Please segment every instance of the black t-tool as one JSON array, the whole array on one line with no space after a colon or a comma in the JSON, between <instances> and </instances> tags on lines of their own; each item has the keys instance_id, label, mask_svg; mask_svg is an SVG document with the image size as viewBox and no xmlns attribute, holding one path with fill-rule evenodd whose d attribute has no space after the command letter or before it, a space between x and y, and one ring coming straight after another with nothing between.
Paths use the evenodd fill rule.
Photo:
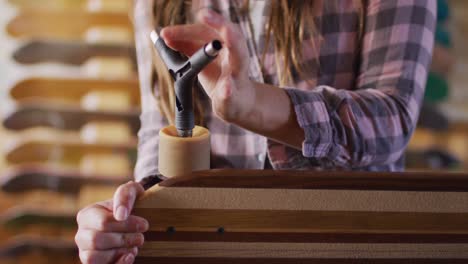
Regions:
<instances>
[{"instance_id":1,"label":"black t-tool","mask_svg":"<svg viewBox=\"0 0 468 264\"><path fill-rule=\"evenodd\" d=\"M190 58L168 47L162 38L157 35L156 31L152 31L150 36L152 41L162 60L165 64L174 80L175 93L176 99L175 125L177 129L177 132L180 137L191 137L194 126L194 117L192 91L193 88L198 81L197 78L198 73L212 61L216 58L222 47L220 40L215 40L205 45L191 56Z\"/></svg>"}]
</instances>

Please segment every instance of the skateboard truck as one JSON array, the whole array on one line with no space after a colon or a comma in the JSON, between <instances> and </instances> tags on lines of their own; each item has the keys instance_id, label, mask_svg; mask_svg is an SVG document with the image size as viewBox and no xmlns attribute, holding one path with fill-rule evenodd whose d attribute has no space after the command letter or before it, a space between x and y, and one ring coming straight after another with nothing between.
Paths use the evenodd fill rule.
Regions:
<instances>
[{"instance_id":1,"label":"skateboard truck","mask_svg":"<svg viewBox=\"0 0 468 264\"><path fill-rule=\"evenodd\" d=\"M179 52L168 47L162 38L158 35L156 31L152 31L150 35L152 41L162 60L166 66L175 83L174 82L176 100L175 123L177 131L178 137L191 137L194 126L194 118L192 90L197 81L197 76L209 63L215 59L222 48L222 43L218 40L214 40L206 44L192 55L190 58Z\"/></svg>"}]
</instances>

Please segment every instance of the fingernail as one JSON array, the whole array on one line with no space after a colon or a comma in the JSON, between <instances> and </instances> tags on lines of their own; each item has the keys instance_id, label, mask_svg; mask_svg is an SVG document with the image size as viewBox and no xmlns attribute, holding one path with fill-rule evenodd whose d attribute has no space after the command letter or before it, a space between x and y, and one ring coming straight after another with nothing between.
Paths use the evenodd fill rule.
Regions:
<instances>
[{"instance_id":1,"label":"fingernail","mask_svg":"<svg viewBox=\"0 0 468 264\"><path fill-rule=\"evenodd\" d=\"M136 256L138 255L138 247L133 247L131 250L133 255Z\"/></svg>"},{"instance_id":2,"label":"fingernail","mask_svg":"<svg viewBox=\"0 0 468 264\"><path fill-rule=\"evenodd\" d=\"M128 264L129 264L133 263L134 259L134 255L130 253L131 254L129 254L124 258L124 262Z\"/></svg>"},{"instance_id":3,"label":"fingernail","mask_svg":"<svg viewBox=\"0 0 468 264\"><path fill-rule=\"evenodd\" d=\"M128 245L130 246L139 245L143 244L144 240L144 238L142 234L138 234L134 236L129 240L128 241Z\"/></svg>"},{"instance_id":4,"label":"fingernail","mask_svg":"<svg viewBox=\"0 0 468 264\"><path fill-rule=\"evenodd\" d=\"M121 205L121 206L118 207L116 213L116 220L121 221L123 221L127 219L128 215L128 211L126 207Z\"/></svg>"},{"instance_id":5,"label":"fingernail","mask_svg":"<svg viewBox=\"0 0 468 264\"><path fill-rule=\"evenodd\" d=\"M149 226L149 223L145 220L140 221L137 225L137 229L139 232L143 232L147 230L148 230Z\"/></svg>"}]
</instances>

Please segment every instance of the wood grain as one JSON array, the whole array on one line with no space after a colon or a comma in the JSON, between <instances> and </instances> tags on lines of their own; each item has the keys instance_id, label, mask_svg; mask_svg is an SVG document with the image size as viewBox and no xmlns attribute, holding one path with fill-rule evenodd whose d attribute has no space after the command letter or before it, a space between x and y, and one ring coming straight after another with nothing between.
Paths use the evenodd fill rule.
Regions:
<instances>
[{"instance_id":1,"label":"wood grain","mask_svg":"<svg viewBox=\"0 0 468 264\"><path fill-rule=\"evenodd\" d=\"M330 258L343 258L356 259L363 258L367 259L390 258L436 258L440 259L447 258L457 258L468 259L468 245L452 244L351 244L305 243L243 243L227 242L223 243L201 242L148 242L139 250L139 255L143 257L151 256L164 257L171 257L206 258L210 257L217 258L235 258L239 260L244 258L297 259Z\"/></svg>"},{"instance_id":2,"label":"wood grain","mask_svg":"<svg viewBox=\"0 0 468 264\"><path fill-rule=\"evenodd\" d=\"M221 227L228 232L275 232L279 233L312 232L347 232L370 233L423 233L446 234L468 234L468 213L423 213L401 212L369 212L347 211L299 211L277 210L218 210L196 209L160 209L136 208L133 213L146 219L151 223L150 230L157 231L167 230L168 227L174 227L178 230L185 231L210 231L215 232Z\"/></svg>"},{"instance_id":3,"label":"wood grain","mask_svg":"<svg viewBox=\"0 0 468 264\"><path fill-rule=\"evenodd\" d=\"M199 232L179 231L175 228L171 231L149 231L144 234L145 241L190 242L242 242L246 243L257 242L269 242L274 241L277 243L380 243L378 244L387 243L423 244L428 243L457 244L468 243L468 234L449 234L395 233L378 233L338 232L328 233L324 232L294 233L278 233L234 232L229 232L223 229L221 233L218 229L216 232Z\"/></svg>"},{"instance_id":4,"label":"wood grain","mask_svg":"<svg viewBox=\"0 0 468 264\"><path fill-rule=\"evenodd\" d=\"M194 172L190 175L167 179L159 185L165 187L192 187L215 188L270 188L293 189L324 189L347 190L370 190L423 191L455 191L464 192L468 191L468 173L434 172L411 172L397 173L381 172L377 173L367 172L325 171L258 170L221 170L216 170L200 171Z\"/></svg>"},{"instance_id":5,"label":"wood grain","mask_svg":"<svg viewBox=\"0 0 468 264\"><path fill-rule=\"evenodd\" d=\"M466 264L468 260L467 258L447 258L443 259L415 258L358 258L311 258L307 259L301 258L276 259L272 258L212 258L208 257L204 258L200 257L160 257L156 258L152 257L137 257L135 264L152 264L156 263L161 264L196 264L200 263L209 264L217 264L221 263L226 264L296 264L366 264L399 264L403 263L420 264Z\"/></svg>"}]
</instances>

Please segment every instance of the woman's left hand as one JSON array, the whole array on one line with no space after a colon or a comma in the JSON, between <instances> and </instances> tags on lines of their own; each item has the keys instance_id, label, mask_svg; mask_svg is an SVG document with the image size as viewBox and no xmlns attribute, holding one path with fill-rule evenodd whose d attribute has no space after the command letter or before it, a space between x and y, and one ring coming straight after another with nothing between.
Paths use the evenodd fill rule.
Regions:
<instances>
[{"instance_id":1,"label":"woman's left hand","mask_svg":"<svg viewBox=\"0 0 468 264\"><path fill-rule=\"evenodd\" d=\"M198 24L179 25L166 27L161 31L161 35L168 46L189 56L193 54L205 44L216 39L221 40L223 47L215 61L206 67L199 75L199 80L212 102L214 112L221 118L229 122L234 122L237 120L242 120L253 111L256 97L255 90L248 76L249 58L248 50L245 39L238 26L228 21L221 15L209 9L202 9L197 15Z\"/></svg>"}]
</instances>

